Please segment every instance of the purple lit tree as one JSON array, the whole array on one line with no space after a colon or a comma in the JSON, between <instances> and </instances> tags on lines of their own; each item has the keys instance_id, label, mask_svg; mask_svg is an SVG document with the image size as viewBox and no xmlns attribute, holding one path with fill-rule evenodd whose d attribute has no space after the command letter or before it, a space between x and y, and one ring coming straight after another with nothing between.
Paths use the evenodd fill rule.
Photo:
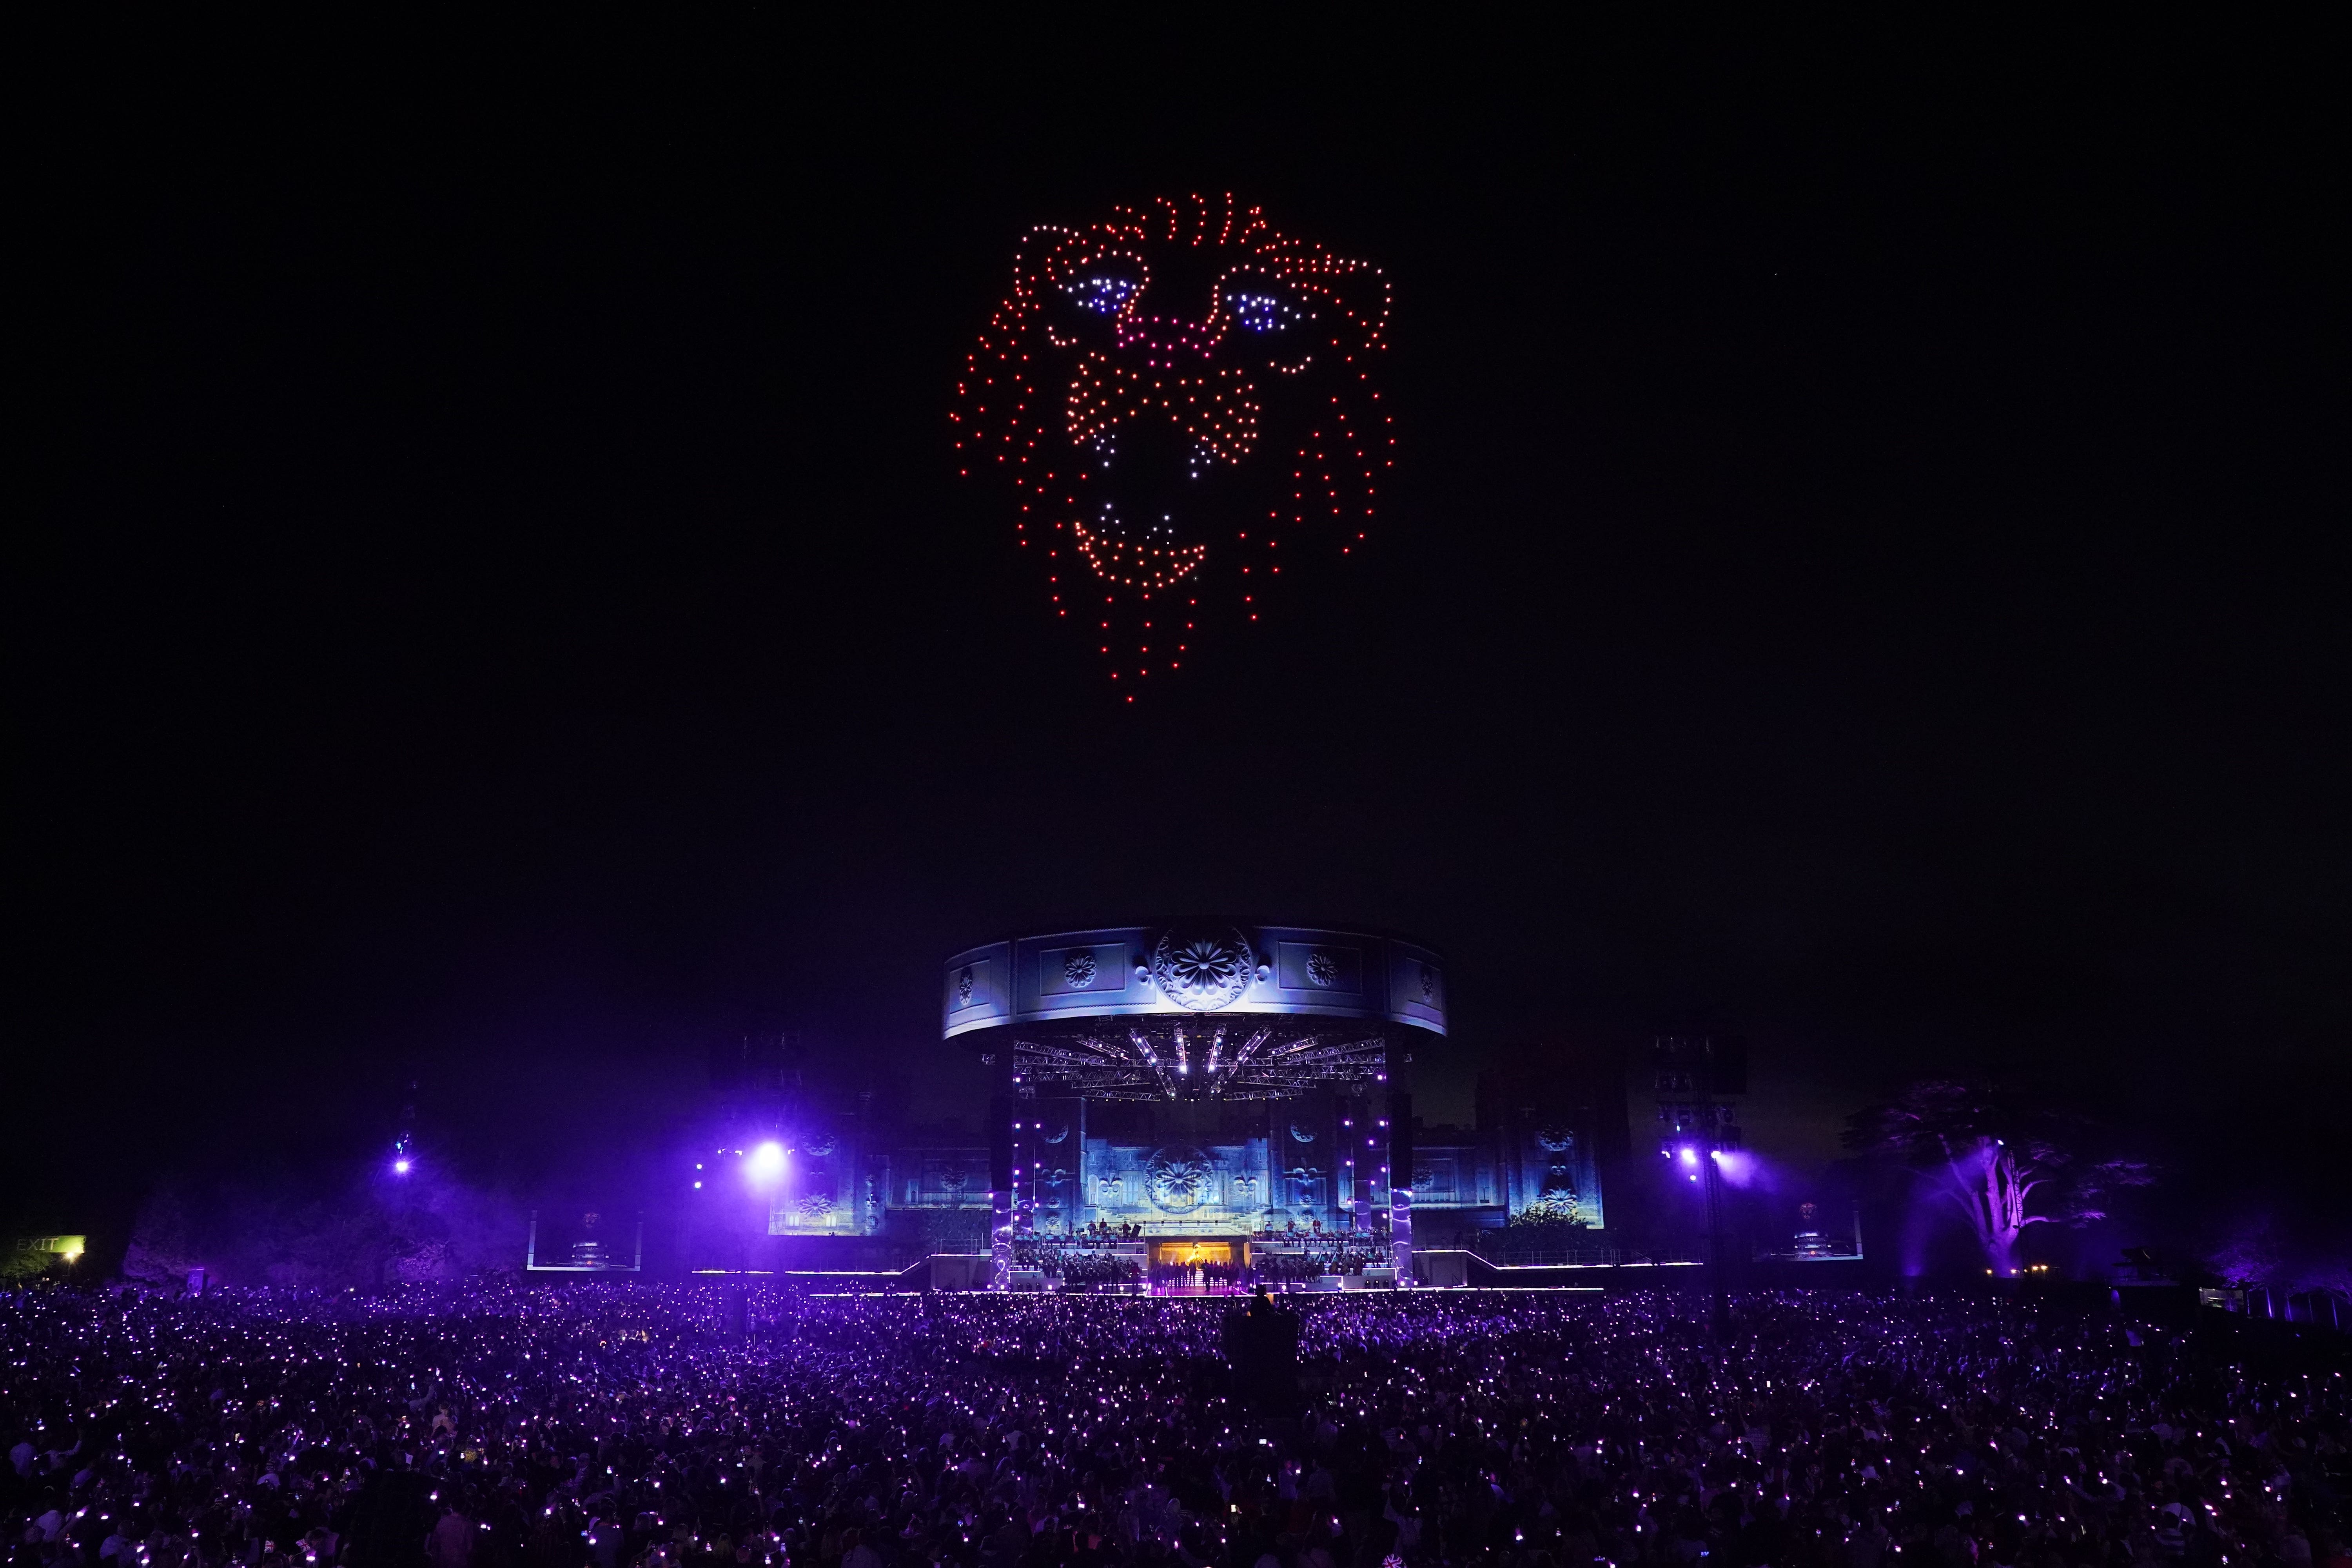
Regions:
<instances>
[{"instance_id":1,"label":"purple lit tree","mask_svg":"<svg viewBox=\"0 0 2352 1568\"><path fill-rule=\"evenodd\" d=\"M2105 1197L2116 1189L2146 1185L2155 1178L2152 1166L2130 1160L2084 1161L2063 1139L2067 1128L2062 1117L2026 1106L2014 1092L1990 1083L1932 1079L1912 1083L1890 1099L1849 1116L1843 1141L1851 1150L1909 1169L1966 1217L1990 1268L2003 1276L2016 1271L2019 1241L2027 1226L2055 1223L2078 1227L2106 1217Z\"/></svg>"}]
</instances>

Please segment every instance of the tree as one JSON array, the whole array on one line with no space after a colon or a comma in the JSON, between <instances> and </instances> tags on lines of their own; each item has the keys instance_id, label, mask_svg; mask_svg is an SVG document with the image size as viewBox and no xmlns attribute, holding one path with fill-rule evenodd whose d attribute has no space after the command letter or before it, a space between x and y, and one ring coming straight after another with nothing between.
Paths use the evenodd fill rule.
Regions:
<instances>
[{"instance_id":1,"label":"tree","mask_svg":"<svg viewBox=\"0 0 2352 1568\"><path fill-rule=\"evenodd\" d=\"M315 1181L270 1173L252 1183L226 1182L196 1187L168 1178L152 1191L140 1211L121 1268L126 1278L163 1288L177 1284L199 1265L221 1282L310 1288L376 1287L396 1281L448 1279L520 1264L528 1221L522 1210L504 1194L476 1189L446 1172L423 1171L395 1181L371 1163Z\"/></svg>"},{"instance_id":2,"label":"tree","mask_svg":"<svg viewBox=\"0 0 2352 1568\"><path fill-rule=\"evenodd\" d=\"M1891 1100L1849 1116L1843 1141L1849 1148L1903 1165L1924 1179L1967 1218L1990 1268L2000 1274L2015 1272L2019 1237L2031 1224L2061 1224L2078 1227L2105 1217L2103 1201L2115 1189L2147 1184L2155 1176L2147 1163L2125 1160L2084 1162L2072 1151L2065 1119L2029 1107L2012 1091L1989 1083L1931 1079L1912 1083Z\"/></svg>"},{"instance_id":3,"label":"tree","mask_svg":"<svg viewBox=\"0 0 2352 1568\"><path fill-rule=\"evenodd\" d=\"M163 1289L180 1286L203 1261L194 1243L190 1195L183 1182L168 1177L156 1185L138 1212L122 1266L124 1278Z\"/></svg>"}]
</instances>

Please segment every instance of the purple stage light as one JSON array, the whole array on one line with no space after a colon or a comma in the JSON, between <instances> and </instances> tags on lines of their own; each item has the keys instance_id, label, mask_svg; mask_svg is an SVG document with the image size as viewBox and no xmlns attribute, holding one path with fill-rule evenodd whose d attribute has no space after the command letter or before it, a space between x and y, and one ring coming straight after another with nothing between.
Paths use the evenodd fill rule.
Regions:
<instances>
[{"instance_id":1,"label":"purple stage light","mask_svg":"<svg viewBox=\"0 0 2352 1568\"><path fill-rule=\"evenodd\" d=\"M747 1169L754 1183L762 1185L772 1184L782 1178L787 1163L787 1152L779 1142L771 1141L759 1144L751 1152Z\"/></svg>"}]
</instances>

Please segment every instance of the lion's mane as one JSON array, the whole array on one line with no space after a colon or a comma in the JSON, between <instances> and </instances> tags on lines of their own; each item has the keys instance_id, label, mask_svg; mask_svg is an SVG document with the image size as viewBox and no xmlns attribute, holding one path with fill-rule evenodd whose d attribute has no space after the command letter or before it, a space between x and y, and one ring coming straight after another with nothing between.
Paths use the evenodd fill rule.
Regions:
<instances>
[{"instance_id":1,"label":"lion's mane","mask_svg":"<svg viewBox=\"0 0 2352 1568\"><path fill-rule=\"evenodd\" d=\"M1055 612L1092 630L1115 679L1180 667L1203 616L1216 609L1254 620L1289 567L1350 553L1367 534L1379 480L1392 463L1393 437L1373 374L1387 326L1390 290L1377 269L1276 232L1260 213L1226 196L1157 200L1080 227L1038 227L1022 242L1010 291L981 335L958 390L956 447L964 474L1000 476L1015 497L1020 545L1042 558ZM1130 436L1171 441L1218 480L1214 501L1165 521L1112 516L1110 460Z\"/></svg>"}]
</instances>

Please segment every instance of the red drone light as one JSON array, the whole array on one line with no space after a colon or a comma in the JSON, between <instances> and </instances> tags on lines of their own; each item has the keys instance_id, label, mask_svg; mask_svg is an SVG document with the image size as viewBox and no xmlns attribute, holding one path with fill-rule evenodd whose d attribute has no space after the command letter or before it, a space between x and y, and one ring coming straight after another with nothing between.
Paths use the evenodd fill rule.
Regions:
<instances>
[{"instance_id":1,"label":"red drone light","mask_svg":"<svg viewBox=\"0 0 2352 1568\"><path fill-rule=\"evenodd\" d=\"M1025 514L1034 505L1054 527L1045 557L1049 597L1058 605L1062 563L1089 570L1107 590L1104 656L1140 642L1149 595L1181 585L1255 620L1240 582L1276 547L1286 526L1315 554L1350 555L1395 443L1370 373L1384 344L1390 291L1378 269L1283 236L1231 196L1194 196L1118 208L1095 225L1034 229L1016 254L1013 289L982 333L959 389L956 443L964 474L982 458L1012 484ZM1240 522L1265 523L1255 541Z\"/></svg>"}]
</instances>

